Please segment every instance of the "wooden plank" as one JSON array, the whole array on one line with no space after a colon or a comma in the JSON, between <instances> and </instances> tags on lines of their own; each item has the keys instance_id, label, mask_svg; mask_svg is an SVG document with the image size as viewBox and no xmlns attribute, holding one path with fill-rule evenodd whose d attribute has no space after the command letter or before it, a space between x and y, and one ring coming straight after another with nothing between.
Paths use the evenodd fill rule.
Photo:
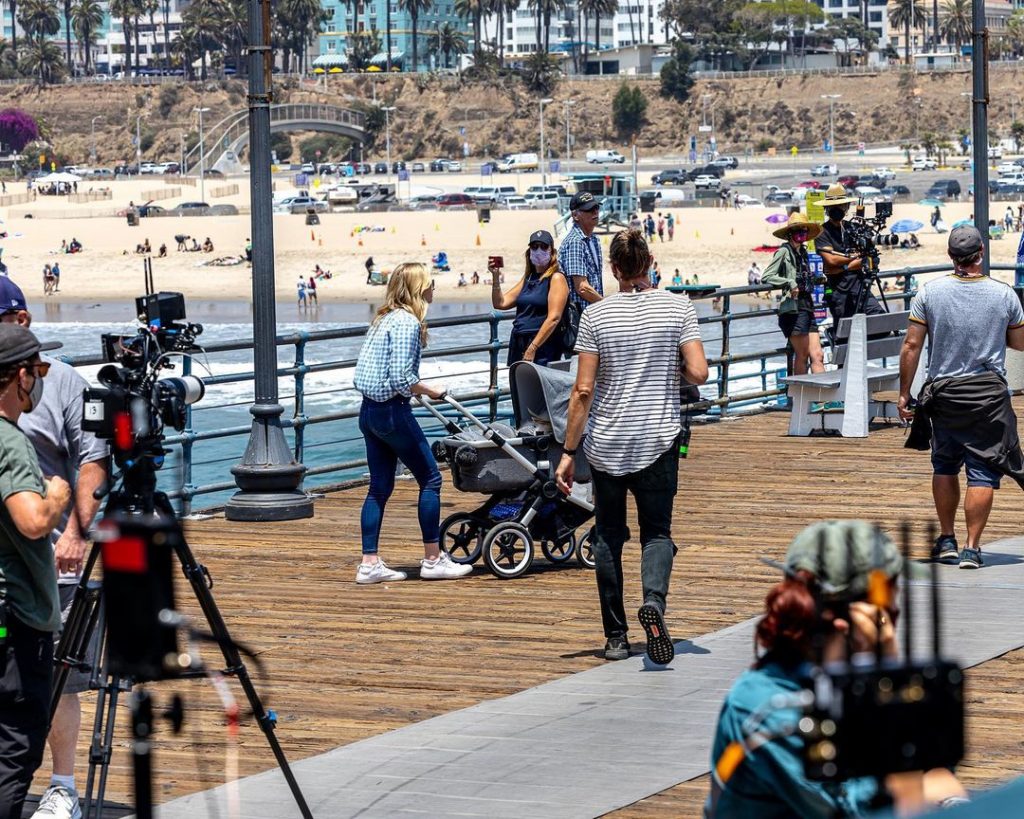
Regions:
<instances>
[{"instance_id":1,"label":"wooden plank","mask_svg":"<svg viewBox=\"0 0 1024 819\"><path fill-rule=\"evenodd\" d=\"M256 525L214 519L186 524L193 551L215 578L214 595L235 638L252 647L264 666L265 679L249 664L258 690L279 716L278 736L289 759L295 760L442 713L515 692L601 663L602 633L593 576L574 564L549 568L541 557L531 572L516 581L498 580L481 567L466 580L430 583L417 580L362 588L352 582L359 558L358 521L365 490L356 489L319 499L314 520ZM689 459L682 462L674 530L680 550L673 574L667 621L676 639L696 637L755 615L777 574L757 558L780 558L793 535L809 521L827 517L866 517L893 531L905 517L922 529L932 518L929 456L903 449L905 429L884 425L867 439L787 438L788 414L771 413L694 428ZM973 785L1003 781L1024 767L1024 744L1020 742L1024 696L1016 692L1024 656L1016 652L977 668L968 679L972 700L971 753L966 776ZM155 795L160 802L222 782L225 731L215 695L199 680L151 685L160 704L174 691L185 696L187 713L183 735L175 737L161 724L155 747ZM400 480L386 515L380 551L396 567L415 571L422 553L415 518L416 486ZM132 799L125 710L118 722L108 795L127 805ZM274 760L260 731L248 720L244 722L238 754L243 776L273 767ZM986 539L1020 535L1019 499L1012 485L999 493ZM640 606L639 549L635 541L625 546L626 609ZM444 487L442 514L474 508L482 499ZM94 694L86 694L77 775L83 784ZM675 810L675 798L663 795L653 801L665 815L698 815L696 809ZM679 788L696 807L707 787L699 783ZM186 588L178 587L183 609L199 616ZM922 534L914 542L915 555L924 556L929 548ZM49 777L48 761L36 776L36 792Z\"/></svg>"}]
</instances>

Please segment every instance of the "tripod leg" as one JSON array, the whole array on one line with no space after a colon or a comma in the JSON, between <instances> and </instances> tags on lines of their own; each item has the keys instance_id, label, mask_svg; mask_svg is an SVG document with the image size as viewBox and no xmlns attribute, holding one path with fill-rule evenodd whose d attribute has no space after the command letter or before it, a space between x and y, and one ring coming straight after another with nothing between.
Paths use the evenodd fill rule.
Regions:
<instances>
[{"instance_id":1,"label":"tripod leg","mask_svg":"<svg viewBox=\"0 0 1024 819\"><path fill-rule=\"evenodd\" d=\"M122 678L115 676L111 676L108 683L109 689L108 695L109 703L106 722L100 744L96 750L99 760L100 771L96 802L98 817L102 817L105 800L105 793L111 757L117 705L122 683Z\"/></svg>"},{"instance_id":2,"label":"tripod leg","mask_svg":"<svg viewBox=\"0 0 1024 819\"><path fill-rule=\"evenodd\" d=\"M82 576L76 588L67 619L62 628L62 634L54 653L55 670L53 687L51 691L50 714L51 723L64 690L71 668L82 663L95 630L100 606L98 585L89 581L99 553L99 544L94 544L83 569Z\"/></svg>"},{"instance_id":3,"label":"tripod leg","mask_svg":"<svg viewBox=\"0 0 1024 819\"><path fill-rule=\"evenodd\" d=\"M137 819L153 819L152 792L152 749L153 714L151 697L144 688L140 687L132 696L132 734L133 738L132 749L134 780L135 808Z\"/></svg>"}]
</instances>

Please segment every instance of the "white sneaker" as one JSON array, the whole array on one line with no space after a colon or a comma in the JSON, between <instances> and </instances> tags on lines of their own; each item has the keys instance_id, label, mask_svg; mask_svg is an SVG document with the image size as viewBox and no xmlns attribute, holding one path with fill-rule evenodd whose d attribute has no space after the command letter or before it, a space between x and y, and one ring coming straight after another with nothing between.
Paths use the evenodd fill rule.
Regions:
<instances>
[{"instance_id":1,"label":"white sneaker","mask_svg":"<svg viewBox=\"0 0 1024 819\"><path fill-rule=\"evenodd\" d=\"M40 800L39 806L30 819L81 819L82 815L76 791L69 789L62 785L53 784L46 790Z\"/></svg>"},{"instance_id":2,"label":"white sneaker","mask_svg":"<svg viewBox=\"0 0 1024 819\"><path fill-rule=\"evenodd\" d=\"M426 580L454 579L469 575L472 571L472 564L460 564L452 561L447 552L441 551L438 559L431 561L425 559L421 561L420 578Z\"/></svg>"},{"instance_id":3,"label":"white sneaker","mask_svg":"<svg viewBox=\"0 0 1024 819\"><path fill-rule=\"evenodd\" d=\"M356 584L370 584L393 581L399 581L407 579L407 574L404 572L390 569L382 559L378 559L374 564L360 564L357 570L356 579Z\"/></svg>"}]
</instances>

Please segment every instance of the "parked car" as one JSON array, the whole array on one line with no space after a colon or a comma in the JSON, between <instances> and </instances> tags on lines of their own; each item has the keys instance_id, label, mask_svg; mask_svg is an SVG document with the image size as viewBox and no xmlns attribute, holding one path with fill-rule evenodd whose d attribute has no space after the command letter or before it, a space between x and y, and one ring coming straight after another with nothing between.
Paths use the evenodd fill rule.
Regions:
<instances>
[{"instance_id":1,"label":"parked car","mask_svg":"<svg viewBox=\"0 0 1024 819\"><path fill-rule=\"evenodd\" d=\"M129 176L138 174L138 167L132 164L121 164L114 167L114 174L117 176Z\"/></svg>"},{"instance_id":2,"label":"parked car","mask_svg":"<svg viewBox=\"0 0 1024 819\"><path fill-rule=\"evenodd\" d=\"M99 179L109 179L115 177L115 171L108 168L96 168L91 171L90 176Z\"/></svg>"},{"instance_id":3,"label":"parked car","mask_svg":"<svg viewBox=\"0 0 1024 819\"><path fill-rule=\"evenodd\" d=\"M806 180L801 182L796 185L797 188L811 189L816 190L822 187L821 183L816 180Z\"/></svg>"},{"instance_id":4,"label":"parked car","mask_svg":"<svg viewBox=\"0 0 1024 819\"><path fill-rule=\"evenodd\" d=\"M814 177L823 176L831 176L837 174L838 170L837 166L834 164L821 164L814 166L811 170L811 175Z\"/></svg>"},{"instance_id":5,"label":"parked car","mask_svg":"<svg viewBox=\"0 0 1024 819\"><path fill-rule=\"evenodd\" d=\"M528 207L532 209L538 209L553 208L557 207L559 198L558 194L553 191L540 191L536 192L528 193L525 197Z\"/></svg>"},{"instance_id":6,"label":"parked car","mask_svg":"<svg viewBox=\"0 0 1024 819\"><path fill-rule=\"evenodd\" d=\"M530 204L524 196L511 196L504 199L503 203L506 208L510 210L521 210L530 208Z\"/></svg>"},{"instance_id":7,"label":"parked car","mask_svg":"<svg viewBox=\"0 0 1024 819\"><path fill-rule=\"evenodd\" d=\"M481 190L480 186L466 186L463 190L464 193L472 198Z\"/></svg>"},{"instance_id":8,"label":"parked car","mask_svg":"<svg viewBox=\"0 0 1024 819\"><path fill-rule=\"evenodd\" d=\"M160 216L168 212L161 206L154 204L147 203L145 204L136 206L136 209L140 217Z\"/></svg>"},{"instance_id":9,"label":"parked car","mask_svg":"<svg viewBox=\"0 0 1024 819\"><path fill-rule=\"evenodd\" d=\"M414 173L422 173L426 171L426 166L421 162L413 162L411 170Z\"/></svg>"},{"instance_id":10,"label":"parked car","mask_svg":"<svg viewBox=\"0 0 1024 819\"><path fill-rule=\"evenodd\" d=\"M181 203L174 208L174 211L180 213L194 213L206 210L210 207L208 203L195 201L196 202L185 202Z\"/></svg>"},{"instance_id":11,"label":"parked car","mask_svg":"<svg viewBox=\"0 0 1024 819\"><path fill-rule=\"evenodd\" d=\"M872 174L873 177L887 181L894 180L896 176L895 171L887 167L881 167L873 169Z\"/></svg>"},{"instance_id":12,"label":"parked car","mask_svg":"<svg viewBox=\"0 0 1024 819\"><path fill-rule=\"evenodd\" d=\"M143 175L150 175L158 173L158 167L155 163L149 162L144 162L139 165L138 172Z\"/></svg>"},{"instance_id":13,"label":"parked car","mask_svg":"<svg viewBox=\"0 0 1024 819\"><path fill-rule=\"evenodd\" d=\"M403 161L392 161L392 173L396 174L401 170L406 170L406 163Z\"/></svg>"},{"instance_id":14,"label":"parked car","mask_svg":"<svg viewBox=\"0 0 1024 819\"><path fill-rule=\"evenodd\" d=\"M441 158L432 160L429 164L429 170L433 173L443 172L447 170L449 160Z\"/></svg>"},{"instance_id":15,"label":"parked car","mask_svg":"<svg viewBox=\"0 0 1024 819\"><path fill-rule=\"evenodd\" d=\"M298 196L293 198L288 207L290 213L295 214L302 214L307 213L311 210L317 213L326 213L329 209L329 204L324 200L318 199L308 196Z\"/></svg>"},{"instance_id":16,"label":"parked car","mask_svg":"<svg viewBox=\"0 0 1024 819\"><path fill-rule=\"evenodd\" d=\"M447 164L446 172L461 172L463 168L461 162L456 160L450 160Z\"/></svg>"},{"instance_id":17,"label":"parked car","mask_svg":"<svg viewBox=\"0 0 1024 819\"><path fill-rule=\"evenodd\" d=\"M373 166L373 174L388 174L388 167L386 162L376 162Z\"/></svg>"},{"instance_id":18,"label":"parked car","mask_svg":"<svg viewBox=\"0 0 1024 819\"><path fill-rule=\"evenodd\" d=\"M447 193L438 197L437 202L437 206L439 210L463 210L472 209L475 205L474 198L465 193Z\"/></svg>"},{"instance_id":19,"label":"parked car","mask_svg":"<svg viewBox=\"0 0 1024 819\"><path fill-rule=\"evenodd\" d=\"M437 205L439 196L435 194L421 194L410 199L408 203L408 207L413 210L428 210L437 209Z\"/></svg>"},{"instance_id":20,"label":"parked car","mask_svg":"<svg viewBox=\"0 0 1024 819\"><path fill-rule=\"evenodd\" d=\"M762 204L761 200L746 194L740 194L735 197L734 201L739 207L756 206L761 206Z\"/></svg>"},{"instance_id":21,"label":"parked car","mask_svg":"<svg viewBox=\"0 0 1024 819\"><path fill-rule=\"evenodd\" d=\"M1021 166L1012 161L1003 161L996 168L998 176L1006 176L1015 174L1021 171Z\"/></svg>"},{"instance_id":22,"label":"parked car","mask_svg":"<svg viewBox=\"0 0 1024 819\"><path fill-rule=\"evenodd\" d=\"M856 195L866 201L875 201L884 198L881 189L877 187L869 185L860 185L855 188Z\"/></svg>"},{"instance_id":23,"label":"parked car","mask_svg":"<svg viewBox=\"0 0 1024 819\"><path fill-rule=\"evenodd\" d=\"M768 194L765 198L765 203L770 205L775 204L787 204L792 203L793 199L792 192L787 190L778 190Z\"/></svg>"},{"instance_id":24,"label":"parked car","mask_svg":"<svg viewBox=\"0 0 1024 819\"><path fill-rule=\"evenodd\" d=\"M854 188L861 178L857 175L845 175L837 178L837 183L842 185L846 188Z\"/></svg>"},{"instance_id":25,"label":"parked car","mask_svg":"<svg viewBox=\"0 0 1024 819\"><path fill-rule=\"evenodd\" d=\"M591 164L623 164L626 158L616 150L599 149L597 150L589 150L586 154L586 161Z\"/></svg>"},{"instance_id":26,"label":"parked car","mask_svg":"<svg viewBox=\"0 0 1024 819\"><path fill-rule=\"evenodd\" d=\"M681 185L689 181L689 176L685 170L677 169L665 170L652 176L652 184L659 185Z\"/></svg>"},{"instance_id":27,"label":"parked car","mask_svg":"<svg viewBox=\"0 0 1024 819\"><path fill-rule=\"evenodd\" d=\"M961 192L961 187L958 181L954 179L937 180L928 190L925 194L926 198L937 198L941 200L960 197Z\"/></svg>"},{"instance_id":28,"label":"parked car","mask_svg":"<svg viewBox=\"0 0 1024 819\"><path fill-rule=\"evenodd\" d=\"M724 176L725 170L723 167L712 164L709 164L692 169L688 173L690 180L694 180L697 176L708 175L713 175L720 178Z\"/></svg>"},{"instance_id":29,"label":"parked car","mask_svg":"<svg viewBox=\"0 0 1024 819\"><path fill-rule=\"evenodd\" d=\"M990 160L995 159L1002 159L1002 151L1001 147L997 146L992 146L988 148L988 157Z\"/></svg>"},{"instance_id":30,"label":"parked car","mask_svg":"<svg viewBox=\"0 0 1024 819\"><path fill-rule=\"evenodd\" d=\"M882 196L892 201L896 201L909 198L910 194L909 188L904 185L889 185L881 189Z\"/></svg>"},{"instance_id":31,"label":"parked car","mask_svg":"<svg viewBox=\"0 0 1024 819\"><path fill-rule=\"evenodd\" d=\"M720 156L712 160L711 164L724 169L733 169L737 168L739 163L737 158L734 156Z\"/></svg>"},{"instance_id":32,"label":"parked car","mask_svg":"<svg viewBox=\"0 0 1024 819\"><path fill-rule=\"evenodd\" d=\"M860 179L855 187L864 186L869 186L881 189L888 185L888 179L874 175L870 177Z\"/></svg>"},{"instance_id":33,"label":"parked car","mask_svg":"<svg viewBox=\"0 0 1024 819\"><path fill-rule=\"evenodd\" d=\"M694 180L694 185L696 189L718 189L721 185L721 179L717 176L709 174L697 176Z\"/></svg>"},{"instance_id":34,"label":"parked car","mask_svg":"<svg viewBox=\"0 0 1024 819\"><path fill-rule=\"evenodd\" d=\"M937 161L931 157L918 157L912 160L911 167L911 171L924 171L937 169Z\"/></svg>"},{"instance_id":35,"label":"parked car","mask_svg":"<svg viewBox=\"0 0 1024 819\"><path fill-rule=\"evenodd\" d=\"M159 172L163 174L176 174L180 173L180 164L177 162L164 162L159 167Z\"/></svg>"},{"instance_id":36,"label":"parked car","mask_svg":"<svg viewBox=\"0 0 1024 819\"><path fill-rule=\"evenodd\" d=\"M311 175L316 173L316 166L312 163L306 162L301 165L300 170L301 173Z\"/></svg>"}]
</instances>

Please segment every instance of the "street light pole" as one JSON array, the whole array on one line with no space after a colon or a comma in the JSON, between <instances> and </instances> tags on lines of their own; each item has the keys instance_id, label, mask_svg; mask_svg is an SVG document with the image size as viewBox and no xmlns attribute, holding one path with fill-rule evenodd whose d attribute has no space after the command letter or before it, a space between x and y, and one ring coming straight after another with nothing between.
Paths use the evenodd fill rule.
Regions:
<instances>
[{"instance_id":1,"label":"street light pole","mask_svg":"<svg viewBox=\"0 0 1024 819\"><path fill-rule=\"evenodd\" d=\"M568 171L568 161L571 156L571 145L570 122L569 112L571 107L577 103L573 100L565 100L564 103L565 121L566 135L566 171Z\"/></svg>"},{"instance_id":2,"label":"street light pole","mask_svg":"<svg viewBox=\"0 0 1024 819\"><path fill-rule=\"evenodd\" d=\"M986 22L986 4L975 0L972 11L973 25L972 60L972 120L974 168L974 204L975 224L981 233L984 247L983 274L988 275L990 268L990 251L988 171L988 106L989 102L988 79L988 59L989 33Z\"/></svg>"},{"instance_id":3,"label":"street light pole","mask_svg":"<svg viewBox=\"0 0 1024 819\"><path fill-rule=\"evenodd\" d=\"M829 154L834 157L835 153L834 132L834 128L833 107L835 100L841 98L842 94L824 94L820 97L829 101Z\"/></svg>"},{"instance_id":4,"label":"street light pole","mask_svg":"<svg viewBox=\"0 0 1024 819\"><path fill-rule=\"evenodd\" d=\"M96 161L97 155L95 136L95 123L106 118L102 115L97 115L91 119L91 146L90 161L93 165Z\"/></svg>"},{"instance_id":5,"label":"street light pole","mask_svg":"<svg viewBox=\"0 0 1024 819\"><path fill-rule=\"evenodd\" d=\"M544 106L554 101L550 98L544 98L539 101L540 154L541 152L540 160L542 176L542 185L546 190L547 182L547 169L545 161L544 111Z\"/></svg>"},{"instance_id":6,"label":"street light pole","mask_svg":"<svg viewBox=\"0 0 1024 819\"><path fill-rule=\"evenodd\" d=\"M205 187L204 164L204 141L203 114L211 109L207 107L198 107L193 109L199 116L199 151L200 149L199 161L200 202L205 202Z\"/></svg>"},{"instance_id":7,"label":"street light pole","mask_svg":"<svg viewBox=\"0 0 1024 819\"><path fill-rule=\"evenodd\" d=\"M390 184L392 171L391 152L390 127L390 113L397 109L393 106L381 107L385 114L386 122L386 152L387 174L387 183Z\"/></svg>"},{"instance_id":8,"label":"street light pole","mask_svg":"<svg viewBox=\"0 0 1024 819\"><path fill-rule=\"evenodd\" d=\"M284 435L280 419L284 409L278 402L275 282L270 135L270 81L274 55L270 44L271 18L271 0L248 0L249 28L248 32L250 181L252 256L252 298L254 353L254 402L250 409L253 419L249 441L241 461L231 469L239 490L227 503L224 516L229 520L248 521L291 520L313 516L313 501L301 488L306 467L296 461ZM279 747L272 743L279 763L304 817L311 816Z\"/></svg>"},{"instance_id":9,"label":"street light pole","mask_svg":"<svg viewBox=\"0 0 1024 819\"><path fill-rule=\"evenodd\" d=\"M141 157L142 153L141 144L141 136L140 125L141 119L145 116L144 112L137 115L136 122L136 148L137 170L137 174L141 175Z\"/></svg>"}]
</instances>

